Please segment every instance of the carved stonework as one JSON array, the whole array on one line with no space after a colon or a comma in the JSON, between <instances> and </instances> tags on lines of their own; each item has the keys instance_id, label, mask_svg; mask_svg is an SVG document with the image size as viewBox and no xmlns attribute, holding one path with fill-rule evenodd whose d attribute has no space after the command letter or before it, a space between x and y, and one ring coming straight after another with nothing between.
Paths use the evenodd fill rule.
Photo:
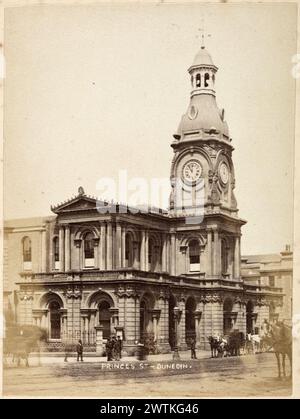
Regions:
<instances>
[{"instance_id":1,"label":"carved stonework","mask_svg":"<svg viewBox=\"0 0 300 419\"><path fill-rule=\"evenodd\" d=\"M130 286L132 285L125 285L127 286L121 285L119 285L119 286L115 292L116 294L119 298L126 297L130 298L131 297L136 298L140 297L140 293L138 289L135 287Z\"/></svg>"},{"instance_id":2,"label":"carved stonework","mask_svg":"<svg viewBox=\"0 0 300 419\"><path fill-rule=\"evenodd\" d=\"M34 299L34 297L33 293L29 293L21 291L20 291L18 295L19 295L19 299L22 301L29 301Z\"/></svg>"},{"instance_id":3,"label":"carved stonework","mask_svg":"<svg viewBox=\"0 0 300 419\"><path fill-rule=\"evenodd\" d=\"M207 295L202 295L200 298L200 302L205 304L208 303L222 303L223 301L223 296L218 294L205 294Z\"/></svg>"},{"instance_id":4,"label":"carved stonework","mask_svg":"<svg viewBox=\"0 0 300 419\"><path fill-rule=\"evenodd\" d=\"M270 304L270 303L267 299L263 298L259 298L257 301L257 305L260 306L269 306Z\"/></svg>"},{"instance_id":5,"label":"carved stonework","mask_svg":"<svg viewBox=\"0 0 300 419\"><path fill-rule=\"evenodd\" d=\"M73 290L73 288L69 286L65 292L64 295L69 299L71 298L78 299L82 297L82 295L81 291L78 286L75 286Z\"/></svg>"}]
</instances>

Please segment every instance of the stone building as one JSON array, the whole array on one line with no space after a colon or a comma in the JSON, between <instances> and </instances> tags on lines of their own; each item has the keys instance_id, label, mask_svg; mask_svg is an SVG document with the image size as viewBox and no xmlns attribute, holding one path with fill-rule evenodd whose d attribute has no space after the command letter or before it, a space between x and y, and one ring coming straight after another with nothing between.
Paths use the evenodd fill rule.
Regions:
<instances>
[{"instance_id":1,"label":"stone building","mask_svg":"<svg viewBox=\"0 0 300 419\"><path fill-rule=\"evenodd\" d=\"M101 352L106 339L113 333L122 336L124 349L132 354L138 341L148 339L154 341L159 351L168 351L177 347L186 348L190 338L195 336L198 348L207 348L209 335L216 333L224 335L235 329L242 331L259 329L270 316L270 304L280 314L282 307L282 290L267 283L254 283L242 280L240 250L241 228L246 222L239 217L234 191L235 177L232 156L233 148L223 110L217 107L215 95L215 80L217 69L206 49L202 47L189 69L191 80L190 102L172 142L171 189L169 210L136 211L123 205L100 202L86 195L81 186L76 196L52 208L53 217L7 222L5 229L5 288L6 314L21 323L40 325L48 330L50 349L60 348L65 339L83 339L86 350Z\"/></svg>"},{"instance_id":2,"label":"stone building","mask_svg":"<svg viewBox=\"0 0 300 419\"><path fill-rule=\"evenodd\" d=\"M242 277L245 283L260 286L268 286L272 289L281 289L283 294L282 307L281 311L279 312L274 305L274 301L270 303L270 321L283 320L288 324L292 325L293 293L293 253L291 250L290 245L286 245L285 249L279 254L273 254L255 255L243 256L241 260L241 269Z\"/></svg>"}]
</instances>

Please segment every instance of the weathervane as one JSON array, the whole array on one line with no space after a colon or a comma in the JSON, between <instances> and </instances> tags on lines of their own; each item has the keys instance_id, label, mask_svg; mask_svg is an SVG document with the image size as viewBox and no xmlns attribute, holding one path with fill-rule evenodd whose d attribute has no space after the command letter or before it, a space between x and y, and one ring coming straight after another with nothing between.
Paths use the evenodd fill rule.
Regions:
<instances>
[{"instance_id":1,"label":"weathervane","mask_svg":"<svg viewBox=\"0 0 300 419\"><path fill-rule=\"evenodd\" d=\"M201 36L201 49L204 49L205 47L205 38L211 37L211 34L207 33L207 34L205 33L204 22L204 18L202 18L202 27L201 27L197 30L200 32ZM197 38L199 37L198 35Z\"/></svg>"}]
</instances>

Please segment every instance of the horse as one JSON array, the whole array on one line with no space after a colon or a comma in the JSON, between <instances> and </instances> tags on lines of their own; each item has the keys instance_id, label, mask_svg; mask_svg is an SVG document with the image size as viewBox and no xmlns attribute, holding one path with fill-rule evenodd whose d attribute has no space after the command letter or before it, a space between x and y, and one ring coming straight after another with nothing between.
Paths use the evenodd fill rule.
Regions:
<instances>
[{"instance_id":1,"label":"horse","mask_svg":"<svg viewBox=\"0 0 300 419\"><path fill-rule=\"evenodd\" d=\"M289 359L290 365L290 379L292 376L292 329L288 326L281 322L269 326L269 330L268 334L264 337L264 341L268 344L270 348L273 347L274 351L276 357L278 370L278 378L280 379L282 378L281 369L282 366L282 370L283 376L285 379L286 375L285 363L286 355ZM282 358L282 363L280 362Z\"/></svg>"},{"instance_id":2,"label":"horse","mask_svg":"<svg viewBox=\"0 0 300 419\"><path fill-rule=\"evenodd\" d=\"M219 350L219 346L220 342L218 337L213 336L209 336L208 339L210 345L211 351L211 358L217 358L218 356Z\"/></svg>"},{"instance_id":3,"label":"horse","mask_svg":"<svg viewBox=\"0 0 300 419\"><path fill-rule=\"evenodd\" d=\"M28 358L30 353L34 350L40 352L40 342L46 340L47 334L45 330L37 326L33 325L20 325L14 324L6 328L3 349L3 353L6 359L10 354L12 357L12 362L17 362L17 366L20 366L22 360L24 360L26 368L29 366Z\"/></svg>"}]
</instances>

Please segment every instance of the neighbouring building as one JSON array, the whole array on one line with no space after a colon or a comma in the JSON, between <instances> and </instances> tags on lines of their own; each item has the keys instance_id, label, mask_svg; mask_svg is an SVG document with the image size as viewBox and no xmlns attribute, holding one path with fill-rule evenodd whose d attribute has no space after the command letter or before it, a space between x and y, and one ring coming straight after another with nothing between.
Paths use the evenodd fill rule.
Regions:
<instances>
[{"instance_id":1,"label":"neighbouring building","mask_svg":"<svg viewBox=\"0 0 300 419\"><path fill-rule=\"evenodd\" d=\"M230 333L234 328L244 332L262 328L265 321L290 309L283 306L285 273L281 273L281 279L276 283L280 269L276 270L275 283L263 281L273 263L265 266L254 258L253 262L262 282L253 281L249 272L252 268L252 256L243 261L244 279L241 270L241 257L240 252L241 228L246 222L239 217L234 191L235 177L232 157L233 147L223 109L218 108L215 96L215 80L217 69L206 49L201 48L189 69L191 84L190 102L172 142L171 189L169 210L137 211L120 204L111 204L86 195L81 186L77 195L58 205L51 207L53 217L7 221L5 225L5 309L7 321L12 318L23 324L36 324L48 330L48 350L60 349L64 341L81 337L87 350L102 352L107 338L112 334L121 335L124 349L129 353L134 353L138 341L149 339L155 343L159 351L165 352L175 348L186 349L190 338L195 336L198 348L208 348L208 335Z\"/></svg>"}]
</instances>

